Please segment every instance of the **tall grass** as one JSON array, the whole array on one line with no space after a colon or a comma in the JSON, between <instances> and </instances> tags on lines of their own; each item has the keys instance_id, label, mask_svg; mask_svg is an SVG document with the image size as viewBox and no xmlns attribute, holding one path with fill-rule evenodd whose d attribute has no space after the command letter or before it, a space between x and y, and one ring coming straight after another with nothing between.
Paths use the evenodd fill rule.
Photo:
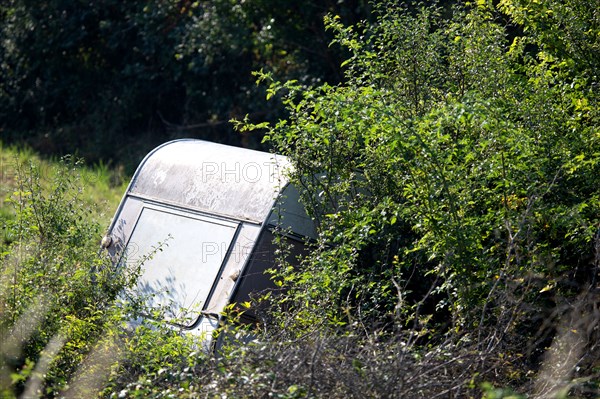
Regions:
<instances>
[{"instance_id":1,"label":"tall grass","mask_svg":"<svg viewBox=\"0 0 600 399\"><path fill-rule=\"evenodd\" d=\"M15 209L11 203L14 199L14 195L19 187L19 181L27 171L22 168L26 165L35 165L36 172L40 177L39 182L41 191L47 191L51 182L57 179L61 173L66 173L59 166L60 160L44 159L39 156L28 147L6 146L0 140L0 227L2 231L0 238L0 248L10 242L11 238L7 236L7 223L15 217ZM80 198L85 205L93 207L94 211L91 215L92 220L103 226L108 226L110 219L114 213L125 189L128 180L121 167L111 168L103 163L90 166L82 166L77 168L77 179L80 183Z\"/></svg>"}]
</instances>

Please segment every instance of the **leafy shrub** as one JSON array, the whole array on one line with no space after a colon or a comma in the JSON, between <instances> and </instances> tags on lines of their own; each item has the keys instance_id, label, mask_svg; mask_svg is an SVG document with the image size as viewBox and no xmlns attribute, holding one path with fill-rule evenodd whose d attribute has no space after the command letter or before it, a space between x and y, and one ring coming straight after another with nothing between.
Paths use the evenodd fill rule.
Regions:
<instances>
[{"instance_id":1,"label":"leafy shrub","mask_svg":"<svg viewBox=\"0 0 600 399\"><path fill-rule=\"evenodd\" d=\"M347 84L306 88L294 82L279 83L267 73L258 73L259 81L267 82L269 95L282 99L291 116L268 128L266 139L277 151L290 157L296 167L292 182L303 189L303 202L319 226L320 238L316 249L297 270L284 269L278 280L289 283L284 310L294 314L287 325L300 337L317 327L325 329L361 325L367 335L381 330L393 335L399 330L423 331L418 344L431 350L449 338L472 343L482 358L501 356L522 360L523 368L499 382L539 393L543 373L539 368L561 337L557 331L574 326L572 315L582 307L588 309L581 321L588 326L580 344L587 348L566 363L561 379L580 374L592 379L597 377L598 357L583 355L598 344L597 314L588 307L598 303L599 175L598 109L587 105L598 103L597 78L586 66L568 67L584 56L588 65L596 65L595 56L578 51L574 41L587 37L586 48L596 46L597 19L585 20L586 6L575 1L567 27L578 37L566 35L567 47L557 47L547 39L561 37L561 33L538 21L563 9L556 1L532 11L518 2L501 1L500 12L484 2L454 7L450 18L435 6L415 10L389 3L379 5L377 23L344 27L334 16L327 19L328 27L337 33L336 41L352 52L346 63ZM242 130L266 127L247 123L239 125ZM554 378L554 387L545 393L567 382ZM516 24L507 29L506 17Z\"/></svg>"},{"instance_id":2,"label":"leafy shrub","mask_svg":"<svg viewBox=\"0 0 600 399\"><path fill-rule=\"evenodd\" d=\"M26 396L55 396L65 389L87 355L91 352L107 331L119 325L121 316L112 304L118 293L130 284L132 277L125 274L115 274L107 259L98 256L98 240L101 230L91 216L94 211L82 198L82 188L79 181L79 162L67 157L58 167L51 182L41 180L39 167L34 164L21 164L18 169L18 185L10 200L16 212L15 217L8 220L8 235L11 239L1 254L0 303L1 308L0 329L2 333L1 384L3 395L8 397L21 393Z\"/></svg>"}]
</instances>

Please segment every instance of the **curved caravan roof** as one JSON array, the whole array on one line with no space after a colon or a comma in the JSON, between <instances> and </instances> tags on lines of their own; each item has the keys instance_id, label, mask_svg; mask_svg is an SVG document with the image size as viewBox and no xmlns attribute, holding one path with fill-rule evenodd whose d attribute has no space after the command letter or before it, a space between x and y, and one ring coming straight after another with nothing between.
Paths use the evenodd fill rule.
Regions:
<instances>
[{"instance_id":1,"label":"curved caravan roof","mask_svg":"<svg viewBox=\"0 0 600 399\"><path fill-rule=\"evenodd\" d=\"M137 170L128 190L132 194L160 200L208 213L225 215L233 218L261 223L266 219L273 206L274 200L288 181L286 175L290 167L287 158L263 152L234 147L198 140L178 140L160 146L148 155Z\"/></svg>"},{"instance_id":2,"label":"curved caravan roof","mask_svg":"<svg viewBox=\"0 0 600 399\"><path fill-rule=\"evenodd\" d=\"M167 318L187 329L200 332L212 329L219 314L229 302L245 300L251 291L268 286L269 279L261 272L274 263L271 227L278 225L290 232L292 238L315 237L313 222L306 214L298 199L298 192L287 182L291 164L285 157L262 152L197 140L176 140L160 146L147 155L136 171L110 226L104 245L118 265L142 264L142 272L138 285L139 293L148 298L147 303L152 307L168 308ZM296 247L303 247L300 239Z\"/></svg>"}]
</instances>

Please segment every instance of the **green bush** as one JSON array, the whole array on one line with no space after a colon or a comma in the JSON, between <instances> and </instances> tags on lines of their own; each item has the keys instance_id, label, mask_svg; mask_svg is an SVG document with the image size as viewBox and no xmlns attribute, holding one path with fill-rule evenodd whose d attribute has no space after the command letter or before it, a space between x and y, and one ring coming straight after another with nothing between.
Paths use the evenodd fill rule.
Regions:
<instances>
[{"instance_id":1,"label":"green bush","mask_svg":"<svg viewBox=\"0 0 600 399\"><path fill-rule=\"evenodd\" d=\"M511 359L518 367L499 366L496 376L502 384L542 392L543 365L554 349L568 365L553 382L572 377L597 378L599 358L587 355L598 342L597 313L591 310L597 303L600 171L597 56L580 49L598 46L598 12L575 0L568 10L556 1L531 8L518 2L502 1L498 10L483 0L469 5L453 7L451 18L437 7L410 8L387 3L379 5L377 23L345 26L333 15L325 21L336 34L336 41L352 52L345 64L347 83L306 88L292 81L280 84L267 73L258 73L259 80L268 83L268 96L282 99L291 117L267 128L266 141L294 162L293 182L303 189L303 201L318 224L320 237L315 249L298 270L284 269L278 279L290 289L279 304L292 315L283 324L300 337L317 327L327 330L361 326L365 333L401 337L397 331L412 331L420 337L415 348L435 348L438 342L454 341L456 357L464 350L477 350L482 359ZM584 324L587 332L576 339L576 357L566 361L567 353L559 349L561 327L580 332ZM564 21L565 31L546 23L547 16ZM242 130L267 126L241 123ZM476 367L471 371L483 378L484 370Z\"/></svg>"},{"instance_id":2,"label":"green bush","mask_svg":"<svg viewBox=\"0 0 600 399\"><path fill-rule=\"evenodd\" d=\"M11 239L2 247L0 276L0 305L2 309L0 320L2 340L0 385L5 398L22 393L26 396L55 396L68 387L68 382L77 371L85 358L101 340L106 340L105 333L119 325L121 316L113 304L117 294L131 284L132 276L115 273L108 260L98 255L98 245L101 229L97 222L92 222L94 210L82 198L82 189L79 179L79 162L67 157L56 169L50 182L41 179L39 165L21 163L17 170L17 186L9 200L15 211L15 216L7 219L7 236Z\"/></svg>"}]
</instances>

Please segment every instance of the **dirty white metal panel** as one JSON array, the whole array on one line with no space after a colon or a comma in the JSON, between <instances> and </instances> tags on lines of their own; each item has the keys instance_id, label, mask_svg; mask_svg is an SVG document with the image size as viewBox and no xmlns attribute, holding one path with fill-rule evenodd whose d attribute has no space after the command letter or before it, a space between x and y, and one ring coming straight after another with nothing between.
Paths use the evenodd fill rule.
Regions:
<instances>
[{"instance_id":1,"label":"dirty white metal panel","mask_svg":"<svg viewBox=\"0 0 600 399\"><path fill-rule=\"evenodd\" d=\"M267 153L196 140L179 140L162 146L149 155L138 170L129 190L131 194L166 201L212 214L218 214L237 219L246 220L262 223L270 212L274 199L287 183L286 173L289 163L286 158Z\"/></svg>"}]
</instances>

